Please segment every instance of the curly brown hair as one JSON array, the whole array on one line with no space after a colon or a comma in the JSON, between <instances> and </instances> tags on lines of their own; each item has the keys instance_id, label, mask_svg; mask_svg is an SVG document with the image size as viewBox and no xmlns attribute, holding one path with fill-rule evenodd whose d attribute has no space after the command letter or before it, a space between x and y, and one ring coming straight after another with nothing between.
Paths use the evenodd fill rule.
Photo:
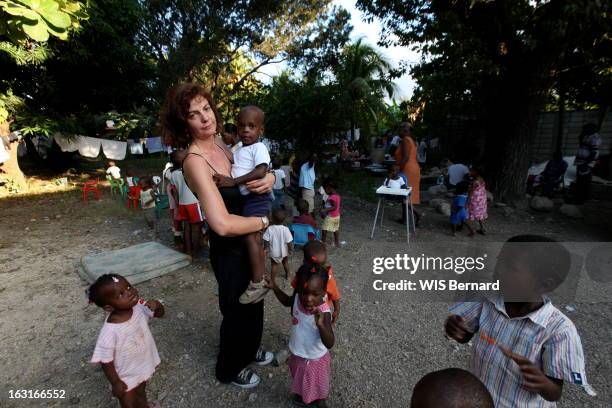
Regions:
<instances>
[{"instance_id":1,"label":"curly brown hair","mask_svg":"<svg viewBox=\"0 0 612 408\"><path fill-rule=\"evenodd\" d=\"M192 100L198 96L204 97L208 102L215 115L216 121L217 132L221 133L223 129L222 121L214 100L212 96L202 85L195 83L181 83L168 90L160 115L161 132L164 144L177 148L185 148L191 143L192 137L188 132L187 118L189 106Z\"/></svg>"}]
</instances>

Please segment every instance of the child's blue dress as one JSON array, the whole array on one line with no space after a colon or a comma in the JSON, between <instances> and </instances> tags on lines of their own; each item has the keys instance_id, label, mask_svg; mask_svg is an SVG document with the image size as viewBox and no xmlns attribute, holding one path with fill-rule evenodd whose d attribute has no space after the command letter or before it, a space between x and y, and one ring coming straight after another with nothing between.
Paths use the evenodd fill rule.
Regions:
<instances>
[{"instance_id":1,"label":"child's blue dress","mask_svg":"<svg viewBox=\"0 0 612 408\"><path fill-rule=\"evenodd\" d=\"M456 225L461 224L461 222L466 220L468 216L468 212L466 208L467 201L468 197L466 193L455 197L452 203L450 221L452 225Z\"/></svg>"}]
</instances>

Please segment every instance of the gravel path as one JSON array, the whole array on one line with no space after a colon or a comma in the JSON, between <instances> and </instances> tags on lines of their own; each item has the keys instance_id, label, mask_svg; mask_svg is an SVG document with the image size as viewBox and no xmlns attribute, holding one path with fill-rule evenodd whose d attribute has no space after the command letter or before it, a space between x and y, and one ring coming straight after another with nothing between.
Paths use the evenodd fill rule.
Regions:
<instances>
[{"instance_id":1,"label":"gravel path","mask_svg":"<svg viewBox=\"0 0 612 408\"><path fill-rule=\"evenodd\" d=\"M33 198L0 201L0 231L0 344L0 407L57 407L72 406L93 408L116 407L102 371L88 363L104 316L100 309L87 304L84 294L86 286L74 269L81 255L123 247L152 239L139 213L130 213L106 195L102 201L83 206L76 193L60 193ZM391 208L376 242L368 240L374 208L372 204L345 199L342 222L342 239L349 243L343 248L330 250L330 257L343 295L341 316L336 328L336 344L333 350L332 390L329 401L330 407L408 407L413 385L423 375L435 369L467 366L469 348L448 342L442 334L442 325L447 313L447 303L383 302L367 300L361 293L372 271L358 266L359 260L378 255L387 256L405 247L402 227L390 220L400 215L399 207ZM139 290L145 297L164 299L168 316L152 322L151 327L163 362L147 388L150 399L160 399L163 407L289 407L290 376L286 366L256 368L263 382L254 390L241 390L216 382L214 372L220 317L214 292L214 277L207 262L203 260L171 274L139 285ZM588 377L599 395L592 399L575 386L565 386L561 407L612 407L612 352L611 303L572 303L575 311L568 314L578 328L586 352ZM517 233L541 233L567 241L610 241L612 207L607 203L596 203L585 221L568 221L556 215L518 213L507 218L493 208L487 236L475 239L500 242ZM266 298L266 315L263 344L270 350L285 350L290 326L288 312L271 295ZM453 240L447 231L446 218L428 209L417 236L418 242L454 242L469 240L464 235ZM7 400L8 389L59 389L67 391L65 400L41 401ZM297 265L301 254L296 253L292 262ZM169 244L169 232L162 241Z\"/></svg>"}]
</instances>

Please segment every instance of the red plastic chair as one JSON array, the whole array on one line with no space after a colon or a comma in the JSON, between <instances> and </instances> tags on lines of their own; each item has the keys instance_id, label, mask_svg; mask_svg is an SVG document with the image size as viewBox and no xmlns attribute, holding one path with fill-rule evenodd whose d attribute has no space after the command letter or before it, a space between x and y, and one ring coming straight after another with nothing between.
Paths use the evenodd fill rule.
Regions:
<instances>
[{"instance_id":1,"label":"red plastic chair","mask_svg":"<svg viewBox=\"0 0 612 408\"><path fill-rule=\"evenodd\" d=\"M96 200L100 200L101 191L98 189L99 179L94 180L96 181L88 181L83 184L82 191L82 198L84 202L87 202L88 200L89 193L93 193L95 196Z\"/></svg>"},{"instance_id":2,"label":"red plastic chair","mask_svg":"<svg viewBox=\"0 0 612 408\"><path fill-rule=\"evenodd\" d=\"M139 186L131 186L133 187L129 187L129 189L127 197L127 207L136 209L139 207L140 199L141 187Z\"/></svg>"}]
</instances>

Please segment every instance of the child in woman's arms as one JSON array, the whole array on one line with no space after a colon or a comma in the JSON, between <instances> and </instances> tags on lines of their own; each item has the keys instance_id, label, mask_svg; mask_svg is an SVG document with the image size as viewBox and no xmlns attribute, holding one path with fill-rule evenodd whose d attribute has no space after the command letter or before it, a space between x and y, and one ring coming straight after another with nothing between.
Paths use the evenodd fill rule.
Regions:
<instances>
[{"instance_id":1,"label":"child in woman's arms","mask_svg":"<svg viewBox=\"0 0 612 408\"><path fill-rule=\"evenodd\" d=\"M264 130L264 112L256 106L248 106L241 109L237 119L238 131L243 145L234 152L234 162L232 166L232 178L215 174L214 179L219 187L232 187L239 185L241 194L246 197L242 215L262 217L263 222L268 223L267 217L270 213L272 202L271 194L260 194L250 193L245 183L265 177L271 160L266 146L259 140ZM248 287L239 300L242 304L256 303L262 300L268 291L264 284L263 278L265 270L265 260L264 247L260 231L245 236L246 244L251 266L252 277Z\"/></svg>"},{"instance_id":2,"label":"child in woman's arms","mask_svg":"<svg viewBox=\"0 0 612 408\"><path fill-rule=\"evenodd\" d=\"M155 343L148 326L148 320L152 317L163 317L165 310L162 304L155 300L146 301L138 297L138 292L124 277L114 274L107 274L99 277L90 287L88 291L89 300L109 313L99 335L91 362L100 364L111 386L113 395L119 399L122 408L148 408L159 407L159 402L148 403L145 390L146 383L153 374L160 360Z\"/></svg>"}]
</instances>

